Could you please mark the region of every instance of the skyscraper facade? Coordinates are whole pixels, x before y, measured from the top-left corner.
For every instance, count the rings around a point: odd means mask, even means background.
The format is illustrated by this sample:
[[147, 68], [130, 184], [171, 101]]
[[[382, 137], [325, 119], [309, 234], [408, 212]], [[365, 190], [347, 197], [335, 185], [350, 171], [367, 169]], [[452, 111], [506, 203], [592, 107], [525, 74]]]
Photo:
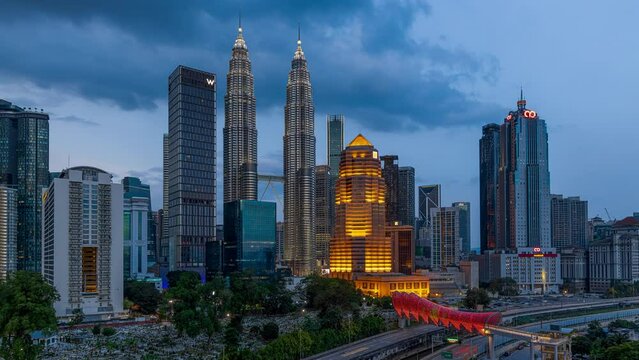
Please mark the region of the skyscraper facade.
[[415, 168], [408, 166], [399, 167], [398, 196], [398, 220], [403, 225], [415, 226]]
[[4, 186], [0, 186], [0, 281], [6, 280], [8, 274], [17, 270], [17, 226], [18, 222], [17, 207], [17, 190]]
[[148, 276], [149, 261], [148, 250], [148, 246], [150, 230], [149, 213], [149, 205], [150, 199], [145, 197], [128, 197], [125, 195], [123, 203], [123, 261], [124, 277], [127, 279], [142, 279]]
[[[146, 199], [147, 207], [146, 214], [147, 224], [142, 227], [146, 227], [146, 234], [143, 240], [146, 245], [145, 254], [142, 254], [146, 261], [145, 268], [140, 272], [146, 273], [150, 267], [154, 266], [157, 258], [156, 247], [156, 240], [155, 221], [152, 209], [150, 187], [148, 184], [144, 184], [138, 177], [125, 177], [122, 181], [125, 201], [127, 199], [139, 198]], [[138, 200], [137, 202], [138, 206], [142, 201]], [[128, 202], [132, 204], [134, 202], [130, 201]]]
[[420, 227], [429, 228], [431, 213], [434, 209], [440, 207], [441, 195], [441, 184], [436, 184], [434, 185], [424, 185], [419, 187], [419, 202], [418, 206]]
[[230, 202], [242, 199], [257, 200], [257, 145], [256, 106], [254, 92], [254, 81], [247, 46], [243, 37], [242, 27], [240, 23], [237, 37], [233, 46], [227, 77], [226, 93], [224, 98], [225, 112], [225, 120], [223, 132], [224, 144], [224, 203]]
[[392, 271], [391, 240], [386, 236], [385, 219], [385, 185], [382, 173], [378, 152], [369, 141], [360, 134], [352, 141], [342, 153], [340, 165], [340, 173], [336, 186], [336, 216], [335, 233], [331, 241], [330, 250], [330, 276], [347, 279], [352, 279], [354, 273], [383, 273]]
[[76, 309], [82, 310], [87, 321], [107, 320], [122, 313], [123, 307], [123, 198], [122, 184], [112, 184], [111, 175], [102, 170], [92, 167], [85, 166], [66, 169], [42, 194], [43, 202], [43, 239], [42, 274], [45, 280], [59, 292], [60, 299], [54, 303], [56, 317], [70, 319]]
[[225, 273], [250, 270], [257, 274], [263, 274], [272, 273], [275, 269], [276, 225], [276, 203], [252, 200], [239, 200], [224, 204], [224, 216], [228, 218], [224, 223], [229, 225], [224, 227], [224, 253], [223, 257]]
[[415, 269], [415, 251], [413, 231], [413, 227], [409, 225], [402, 225], [397, 222], [386, 225], [386, 236], [391, 239], [392, 272], [395, 273], [402, 273], [406, 275], [411, 275]]
[[492, 250], [496, 249], [497, 247], [504, 248], [504, 244], [497, 244], [497, 208], [498, 186], [500, 159], [500, 127], [496, 124], [489, 124], [482, 127], [482, 137], [479, 142], [480, 165], [479, 163], [480, 175], [480, 243], [481, 251]]
[[301, 46], [301, 41], [299, 37], [288, 78], [286, 94], [284, 148], [284, 217], [285, 227], [284, 260], [291, 268], [294, 275], [301, 276], [308, 275], [314, 271], [316, 254], [315, 245], [315, 229], [314, 225], [315, 215], [315, 168], [316, 148], [314, 130], [314, 108], [310, 78], [304, 53]]
[[526, 108], [526, 101], [522, 97], [517, 103], [517, 110], [510, 112], [501, 126], [500, 131], [500, 158], [497, 206], [497, 238], [502, 241], [504, 248], [513, 249], [520, 247], [538, 247], [547, 248], [551, 246], [550, 211], [550, 179], [548, 167], [548, 138], [545, 121], [539, 118], [536, 112]]
[[460, 207], [442, 207], [432, 209], [431, 215], [432, 243], [431, 253], [432, 257], [432, 268], [440, 270], [448, 266], [458, 266], [461, 258], [461, 249], [460, 224]]
[[334, 206], [335, 198], [333, 186], [332, 176], [329, 165], [317, 165], [315, 173], [316, 178], [315, 187], [316, 209], [315, 228], [317, 260], [317, 264], [322, 267], [328, 266], [329, 262], [329, 247], [332, 234]]
[[339, 173], [339, 166], [341, 154], [344, 147], [344, 124], [345, 120], [343, 115], [339, 114], [334, 115], [327, 115], [327, 162], [333, 178], [336, 179]]
[[470, 203], [468, 202], [453, 202], [452, 207], [459, 209], [459, 235], [461, 239], [461, 257], [466, 258], [470, 255], [471, 249], [471, 238]]
[[386, 212], [386, 222], [390, 224], [394, 223], [395, 221], [399, 221], [398, 207], [399, 185], [399, 167], [397, 163], [398, 159], [398, 155], [385, 155], [380, 157], [383, 165], [382, 171], [382, 175], [384, 179], [386, 188], [386, 196], [385, 200]]
[[558, 248], [574, 247], [585, 248], [587, 245], [588, 223], [588, 202], [582, 200], [578, 197], [569, 197], [565, 198], [561, 195], [551, 195], [551, 217], [552, 239], [552, 246]]
[[17, 269], [40, 272], [41, 268], [41, 192], [43, 187], [47, 187], [49, 183], [49, 116], [45, 112], [18, 107], [5, 100], [0, 99], [0, 184], [17, 189], [17, 209], [18, 218], [17, 239]]
[[216, 74], [179, 65], [169, 77], [168, 189], [169, 244], [168, 242], [169, 270], [178, 270], [197, 271], [204, 279], [207, 267], [207, 252], [217, 245], [215, 235], [216, 227]]

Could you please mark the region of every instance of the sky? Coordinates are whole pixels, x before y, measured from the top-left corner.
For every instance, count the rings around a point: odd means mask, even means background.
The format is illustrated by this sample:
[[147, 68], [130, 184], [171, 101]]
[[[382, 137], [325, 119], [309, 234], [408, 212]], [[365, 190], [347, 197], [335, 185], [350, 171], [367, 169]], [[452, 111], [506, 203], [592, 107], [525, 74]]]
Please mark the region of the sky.
[[[282, 172], [282, 143], [286, 79], [296, 44], [298, 23], [311, 77], [315, 107], [318, 164], [326, 164], [326, 114], [340, 113], [346, 116], [346, 143], [362, 132], [382, 154], [397, 154], [400, 166], [414, 166], [417, 185], [442, 183], [443, 206], [455, 201], [471, 201], [473, 248], [479, 245], [479, 196], [478, 143], [484, 123], [501, 123], [508, 110], [513, 109], [522, 87], [530, 109], [535, 109], [548, 125], [551, 192], [588, 199], [590, 216], [622, 218], [639, 209], [637, 156], [638, 152], [639, 114], [630, 108], [639, 95], [639, 42], [635, 25], [639, 10], [639, 2], [629, 0], [609, 2], [539, 0], [534, 2], [505, 0], [414, 1], [406, 0], [370, 1], [220, 1], [65, 1], [3, 0], [0, 32], [0, 97], [19, 106], [43, 109], [50, 114], [50, 167], [53, 172], [69, 166], [92, 165], [113, 173], [115, 182], [126, 176], [138, 176], [152, 187], [153, 208], [161, 207], [162, 175], [162, 134], [167, 131], [167, 77], [180, 64], [216, 73], [219, 77], [217, 125], [218, 154], [222, 154], [223, 100], [228, 63], [241, 11], [243, 32], [252, 62], [257, 103], [258, 172], [275, 175]], [[266, 201], [282, 199], [281, 188], [266, 189], [261, 185], [260, 194]], [[221, 157], [218, 162], [218, 204], [222, 204]]]

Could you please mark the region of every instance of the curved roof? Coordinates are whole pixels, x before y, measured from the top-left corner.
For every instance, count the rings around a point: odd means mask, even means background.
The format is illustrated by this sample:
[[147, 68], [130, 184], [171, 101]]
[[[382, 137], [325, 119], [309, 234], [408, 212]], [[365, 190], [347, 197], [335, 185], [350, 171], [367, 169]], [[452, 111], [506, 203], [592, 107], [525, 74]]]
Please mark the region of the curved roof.
[[355, 146], [373, 146], [362, 134], [358, 134], [349, 144], [348, 147]]
[[630, 216], [614, 223], [613, 227], [617, 228], [624, 227], [639, 226], [639, 220], [634, 217]]
[[66, 170], [70, 170], [89, 171], [93, 171], [99, 173], [103, 173], [111, 175], [109, 173], [101, 169], [95, 167], [87, 166], [76, 166], [74, 167], [69, 168]]

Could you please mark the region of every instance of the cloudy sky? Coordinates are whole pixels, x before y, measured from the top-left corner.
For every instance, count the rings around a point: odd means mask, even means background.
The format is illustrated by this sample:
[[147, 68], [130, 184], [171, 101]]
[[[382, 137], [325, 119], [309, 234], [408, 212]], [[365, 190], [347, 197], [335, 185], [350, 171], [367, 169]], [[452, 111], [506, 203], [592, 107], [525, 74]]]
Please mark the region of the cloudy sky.
[[[0, 27], [0, 97], [21, 106], [42, 108], [51, 114], [50, 164], [52, 172], [70, 165], [93, 165], [113, 173], [118, 180], [126, 175], [139, 176], [153, 187], [153, 208], [161, 205], [162, 135], [167, 129], [167, 76], [179, 63], [217, 73], [223, 79], [226, 74], [240, 10], [255, 77], [259, 139], [259, 172], [281, 173], [283, 118], [286, 79], [297, 36], [297, 24], [301, 22], [303, 47], [310, 67], [316, 110], [317, 162], [326, 163], [326, 113], [342, 113], [347, 117], [346, 140], [361, 132], [370, 139], [382, 154], [399, 154], [400, 165], [416, 167], [416, 184], [442, 183], [444, 202], [471, 201], [473, 214], [473, 246], [478, 246], [478, 143], [483, 123], [501, 122], [508, 110], [514, 108], [522, 85], [529, 106], [548, 122], [552, 193], [581, 196], [589, 201], [590, 214], [605, 217], [605, 207], [615, 219], [639, 211], [638, 166], [639, 115], [631, 108], [639, 94], [639, 42], [635, 25], [639, 10], [637, 1], [592, 2], [576, 1], [368, 1], [137, 1], [47, 1], [3, 0]], [[218, 112], [218, 147], [222, 143], [223, 110]], [[218, 109], [223, 109], [224, 80], [218, 83]], [[267, 190], [264, 199], [274, 199], [278, 196]]]

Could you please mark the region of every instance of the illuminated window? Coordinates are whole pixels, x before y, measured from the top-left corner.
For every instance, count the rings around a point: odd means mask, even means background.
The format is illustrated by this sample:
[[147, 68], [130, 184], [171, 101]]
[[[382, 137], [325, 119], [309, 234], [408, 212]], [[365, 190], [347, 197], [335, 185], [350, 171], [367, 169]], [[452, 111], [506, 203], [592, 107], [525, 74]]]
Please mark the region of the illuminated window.
[[97, 293], [97, 247], [82, 247], [82, 291], [85, 293]]

